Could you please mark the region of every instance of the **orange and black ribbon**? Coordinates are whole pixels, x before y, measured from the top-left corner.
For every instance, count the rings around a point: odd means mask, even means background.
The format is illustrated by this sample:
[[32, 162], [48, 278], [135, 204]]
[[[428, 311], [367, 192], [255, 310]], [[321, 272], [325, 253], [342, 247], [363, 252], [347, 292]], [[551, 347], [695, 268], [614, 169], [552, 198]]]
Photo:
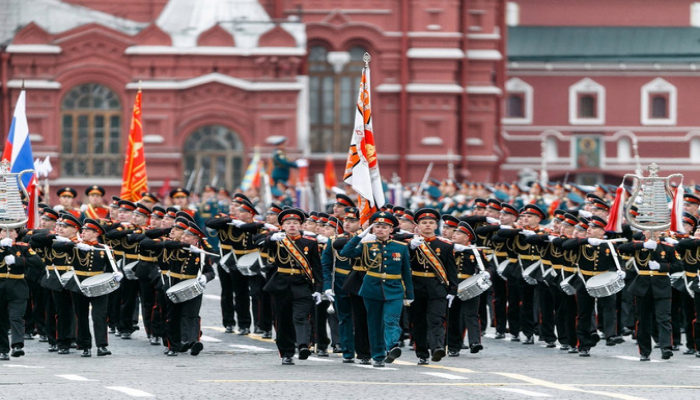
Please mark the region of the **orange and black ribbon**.
[[431, 267], [435, 270], [436, 274], [440, 280], [443, 285], [449, 285], [445, 268], [440, 261], [438, 257], [434, 254], [432, 250], [427, 244], [423, 243], [418, 248], [424, 255], [429, 262]]
[[290, 255], [300, 264], [302, 270], [309, 281], [314, 285], [314, 281], [311, 269], [309, 263], [292, 241], [288, 237], [284, 237], [281, 242]]

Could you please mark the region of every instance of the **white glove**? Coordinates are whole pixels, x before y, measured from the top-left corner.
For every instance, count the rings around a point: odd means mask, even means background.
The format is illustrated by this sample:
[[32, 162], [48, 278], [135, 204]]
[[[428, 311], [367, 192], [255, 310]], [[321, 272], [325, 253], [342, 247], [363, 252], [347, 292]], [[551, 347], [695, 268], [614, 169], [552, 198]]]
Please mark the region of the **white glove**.
[[202, 275], [200, 275], [197, 279], [198, 283], [204, 288], [205, 286], [206, 288], [207, 280], [206, 276]]
[[534, 235], [536, 235], [536, 232], [529, 230], [524, 230], [526, 229], [522, 230], [519, 233], [527, 237]]
[[280, 229], [276, 226], [272, 224], [266, 223], [265, 222], [264, 227], [270, 231], [277, 231]]
[[454, 251], [456, 252], [460, 252], [464, 251], [468, 249], [468, 246], [459, 244], [454, 244]]
[[14, 256], [12, 255], [8, 255], [4, 257], [4, 260], [6, 265], [10, 265], [15, 264], [16, 260]]
[[324, 292], [325, 297], [330, 301], [333, 302], [334, 300], [334, 293], [332, 289], [326, 289]]
[[514, 228], [510, 225], [500, 225], [500, 229], [505, 229], [510, 230]]
[[308, 160], [304, 159], [297, 159], [295, 162], [296, 166], [301, 168], [304, 167], [308, 167], [309, 165], [309, 164]]
[[487, 223], [492, 224], [499, 224], [500, 222], [500, 220], [496, 218], [488, 217], [486, 217], [486, 219]]
[[116, 271], [118, 272], [114, 272], [113, 275], [114, 276], [116, 281], [119, 282], [123, 279], [124, 276], [123, 273]]
[[373, 224], [369, 226], [358, 235], [360, 238], [364, 238], [370, 231], [373, 226]]
[[403, 305], [406, 306], [410, 306], [410, 304], [415, 300], [411, 299], [404, 299], [403, 301]]
[[244, 222], [240, 220], [234, 219], [232, 221], [228, 223], [228, 225], [232, 225], [238, 227], [239, 227], [244, 224]]
[[270, 240], [275, 241], [279, 241], [283, 240], [286, 236], [287, 235], [283, 232], [278, 232], [274, 233], [270, 236]]
[[316, 305], [320, 304], [322, 301], [322, 297], [321, 293], [317, 292], [315, 292], [312, 294], [312, 298], [314, 299]]
[[86, 204], [82, 204], [80, 207], [80, 211], [83, 212], [84, 212], [88, 209], [88, 205]]
[[621, 270], [618, 270], [617, 272], [618, 276], [622, 279], [625, 279], [626, 275], [626, 272]]
[[650, 270], [659, 270], [660, 268], [660, 263], [654, 260], [650, 260], [652, 261], [649, 261], [648, 266]]
[[549, 241], [551, 242], [556, 239], [560, 237], [556, 235], [548, 235]]
[[448, 308], [450, 308], [455, 297], [454, 295], [450, 294], [449, 293], [446, 297], [446, 298], [448, 302]]
[[377, 240], [376, 235], [369, 233], [371, 234], [368, 234], [360, 240], [363, 243], [375, 241]]
[[55, 239], [56, 241], [65, 242], [69, 242], [72, 240], [69, 238], [61, 236], [57, 236]]
[[191, 246], [188, 248], [190, 252], [195, 253], [202, 253], [203, 250], [193, 245], [189, 245]]
[[421, 236], [416, 236], [411, 240], [410, 245], [411, 249], [415, 249], [417, 248], [424, 243], [424, 238]]
[[[666, 237], [664, 241], [669, 244], [674, 246], [678, 244], [678, 240], [674, 239], [670, 237]], [[1, 242], [0, 244], [1, 246]]]
[[643, 247], [647, 249], [654, 250], [655, 250], [657, 246], [657, 242], [653, 240], [648, 240], [644, 242]]
[[86, 251], [90, 251], [92, 250], [92, 246], [88, 245], [85, 243], [77, 243], [76, 246], [79, 250]]
[[601, 244], [603, 241], [602, 239], [594, 238], [588, 238], [588, 243], [593, 246], [597, 246]]
[[302, 236], [312, 237], [316, 237], [317, 235], [317, 234], [311, 231], [304, 231], [306, 230], [302, 231], [301, 230]]
[[12, 238], [2, 238], [4, 239], [0, 240], [0, 247], [10, 247], [12, 246], [14, 242]]
[[328, 242], [329, 238], [323, 235], [317, 235], [316, 239], [319, 243], [324, 244], [326, 244]]
[[578, 214], [583, 217], [587, 219], [590, 219], [592, 217], [592, 213], [588, 211], [583, 210], [579, 210]]
[[64, 209], [65, 208], [61, 205], [57, 205], [52, 208], [57, 212], [63, 211]]

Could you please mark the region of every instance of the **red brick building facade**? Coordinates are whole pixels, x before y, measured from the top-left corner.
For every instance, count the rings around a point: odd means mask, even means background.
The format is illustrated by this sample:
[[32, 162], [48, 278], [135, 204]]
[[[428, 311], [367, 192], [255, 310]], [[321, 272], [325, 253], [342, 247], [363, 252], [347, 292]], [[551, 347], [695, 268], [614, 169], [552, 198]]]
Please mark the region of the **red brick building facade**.
[[4, 43], [0, 56], [0, 125], [6, 133], [22, 82], [27, 89], [27, 112], [35, 157], [52, 156], [51, 186], [70, 184], [80, 187], [99, 182], [113, 191], [120, 185], [122, 161], [134, 97], [139, 86], [143, 89], [143, 120], [149, 182], [155, 190], [170, 178], [172, 185], [185, 185], [193, 171], [202, 171], [200, 181], [233, 188], [238, 184], [256, 145], [267, 155], [271, 149], [265, 140], [272, 136], [286, 135], [291, 155], [309, 157], [312, 171], [321, 171], [327, 154], [333, 154], [338, 174], [346, 157], [364, 51], [371, 53], [373, 120], [382, 173], [388, 179], [396, 172], [406, 181], [419, 181], [430, 161], [435, 162], [433, 176], [445, 176], [450, 161], [461, 179], [496, 180], [506, 153], [499, 132], [500, 106], [504, 81], [504, 0], [421, 1], [417, 0], [258, 1], [220, 0], [210, 8], [195, 0], [65, 0], [50, 8], [36, 1], [11, 0], [0, 39]]

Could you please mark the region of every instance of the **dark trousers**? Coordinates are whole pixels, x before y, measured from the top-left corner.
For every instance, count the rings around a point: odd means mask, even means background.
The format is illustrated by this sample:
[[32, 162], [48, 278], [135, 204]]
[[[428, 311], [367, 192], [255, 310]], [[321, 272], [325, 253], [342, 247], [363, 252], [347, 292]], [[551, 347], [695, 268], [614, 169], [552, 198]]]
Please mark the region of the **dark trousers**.
[[121, 286], [118, 289], [108, 295], [108, 324], [110, 328], [118, 328], [120, 325], [121, 294]]
[[383, 360], [386, 356], [387, 351], [398, 344], [401, 333], [400, 320], [403, 303], [403, 299], [389, 300], [377, 300], [364, 298], [364, 300], [367, 311], [367, 324], [368, 328], [372, 359], [377, 360]]
[[234, 308], [238, 323], [239, 329], [249, 328], [250, 329], [252, 321], [250, 308], [251, 308], [250, 292], [249, 287], [249, 277], [242, 274], [239, 271], [236, 267], [231, 267], [230, 272], [233, 294], [234, 292]]
[[493, 274], [492, 278], [493, 296], [493, 305], [495, 324], [496, 332], [501, 333], [506, 333], [507, 317], [508, 296], [507, 289], [507, 282], [497, 274]]
[[219, 277], [221, 288], [221, 297], [220, 304], [222, 315], [222, 322], [223, 326], [236, 326], [234, 305], [233, 286], [230, 273], [225, 271], [220, 265], [217, 265], [217, 272]]
[[520, 286], [517, 278], [511, 278], [506, 281], [507, 293], [507, 300], [508, 304], [507, 309], [507, 315], [509, 331], [512, 335], [518, 336], [521, 331], [521, 309], [520, 305], [521, 301], [521, 293]]
[[621, 315], [620, 320], [622, 326], [632, 329], [636, 326], [636, 309], [634, 299], [634, 295], [629, 293], [628, 286], [632, 283], [626, 281], [626, 285], [621, 292], [620, 311]]
[[[577, 291], [578, 310], [577, 329], [580, 350], [589, 350], [594, 344], [592, 337], [592, 333], [596, 331], [593, 323], [596, 298], [591, 297], [584, 287]], [[606, 338], [612, 336], [616, 336], [616, 296], [612, 295], [604, 297], [597, 298], [599, 314], [604, 315], [604, 331]]]
[[[248, 276], [250, 298], [252, 309], [253, 322], [254, 326], [264, 331], [268, 331], [271, 330], [271, 304], [269, 300], [269, 293], [262, 290], [266, 282], [265, 278], [262, 275]], [[267, 301], [263, 298], [268, 297]]]
[[561, 290], [553, 289], [557, 292], [554, 293], [554, 300], [557, 308], [556, 311], [556, 323], [559, 342], [577, 348], [578, 342], [576, 330], [577, 316], [577, 297], [574, 295], [567, 295]]
[[156, 302], [154, 310], [152, 327], [153, 329], [153, 335], [164, 339], [162, 344], [167, 347], [169, 346], [167, 339], [167, 328], [166, 330], [168, 315], [168, 303], [170, 302], [167, 298], [165, 291], [161, 289], [156, 289]]
[[447, 300], [444, 298], [437, 298], [431, 299], [426, 296], [416, 296], [415, 300], [409, 307], [411, 326], [411, 335], [414, 342], [417, 358], [429, 358], [429, 350], [433, 350], [444, 347], [446, 333], [447, 309]]
[[144, 328], [148, 337], [157, 336], [153, 334], [154, 314], [156, 311], [155, 307], [156, 299], [156, 290], [154, 285], [150, 279], [139, 279], [139, 288], [141, 308], [141, 312]]
[[694, 302], [695, 307], [693, 315], [687, 316], [688, 320], [692, 320], [693, 326], [695, 351], [700, 351], [700, 293], [695, 293]]
[[7, 289], [8, 284], [6, 279], [0, 279], [0, 353], [8, 353], [10, 348], [10, 338], [8, 338], [8, 330], [11, 330], [11, 341], [12, 347], [24, 347], [24, 334], [25, 324], [23, 318], [27, 302], [24, 298], [20, 299]]
[[[480, 300], [478, 304], [478, 313], [481, 332], [485, 332], [489, 326], [492, 319], [489, 318], [489, 298], [491, 294], [491, 290], [485, 291], [479, 296]], [[491, 317], [493, 314], [491, 311]]]
[[319, 350], [327, 350], [331, 341], [328, 334], [328, 320], [329, 316], [327, 312], [327, 309], [331, 302], [325, 300], [314, 307], [314, 339], [313, 341]]
[[118, 330], [123, 333], [132, 333], [134, 330], [134, 321], [133, 317], [136, 310], [138, 294], [140, 285], [138, 280], [130, 280], [123, 278], [120, 283], [121, 300], [120, 309], [120, 322], [118, 325]]
[[352, 311], [352, 307], [350, 298], [347, 292], [343, 291], [342, 289], [336, 288], [334, 306], [338, 322], [339, 342], [343, 353], [343, 357], [347, 359], [351, 359], [355, 357], [355, 343], [353, 330]]
[[534, 335], [537, 325], [535, 318], [534, 297], [536, 285], [530, 285], [522, 279], [516, 279], [520, 294], [520, 326], [524, 335], [528, 337]]
[[448, 311], [447, 340], [448, 349], [451, 351], [460, 351], [462, 345], [465, 332], [466, 331], [469, 344], [480, 343], [481, 339], [480, 331], [481, 327], [479, 322], [480, 318], [478, 311], [480, 296], [464, 301], [456, 297]]
[[540, 325], [539, 336], [546, 342], [554, 342], [558, 339], [555, 333], [555, 309], [554, 298], [550, 286], [543, 282], [538, 282], [536, 289], [538, 292], [540, 316]]
[[27, 302], [24, 316], [25, 324], [25, 333], [29, 333], [33, 334], [35, 330], [38, 335], [46, 335], [45, 316], [45, 311], [44, 288], [38, 283], [30, 280], [26, 280], [29, 288], [30, 297]]
[[272, 293], [275, 309], [275, 317], [276, 343], [281, 357], [293, 357], [295, 353], [295, 342], [298, 348], [308, 348], [308, 344], [311, 336], [311, 326], [310, 319], [313, 306], [314, 305], [312, 297], [294, 298], [290, 290], [283, 292], [276, 292]]
[[108, 346], [108, 326], [107, 322], [108, 316], [107, 308], [108, 304], [108, 296], [106, 295], [91, 298], [79, 293], [72, 293], [72, 297], [77, 317], [77, 338], [76, 343], [80, 349], [88, 349], [92, 348], [92, 337], [90, 332], [89, 319], [89, 314], [91, 313], [93, 324], [93, 328], [95, 339], [95, 344], [97, 347]]
[[65, 289], [61, 291], [53, 291], [52, 293], [56, 311], [57, 319], [57, 338], [56, 343], [59, 349], [69, 349], [71, 344], [75, 339], [75, 329], [76, 325], [74, 308], [72, 303], [71, 292]]
[[672, 337], [672, 343], [678, 345], [682, 343], [681, 336], [681, 328], [683, 325], [683, 307], [681, 293], [678, 289], [672, 288], [671, 307], [671, 315]]
[[[257, 320], [259, 328], [264, 331], [271, 331], [274, 317], [273, 312], [273, 303], [271, 295], [267, 292], [261, 289], [260, 297]], [[268, 282], [272, 275], [269, 271], [264, 279], [263, 286]]]
[[[685, 316], [684, 324], [685, 330], [686, 348], [696, 350], [695, 342], [696, 344], [695, 336], [697, 336], [694, 331], [695, 327], [694, 327], [696, 319], [696, 306], [695, 308], [696, 300], [686, 291], [680, 293], [681, 294], [683, 309], [683, 313]], [[699, 330], [696, 334], [700, 334]]]
[[671, 298], [666, 298], [658, 299], [654, 298], [653, 292], [650, 287], [645, 296], [635, 296], [635, 300], [639, 315], [639, 319], [637, 325], [637, 338], [640, 355], [650, 355], [652, 350], [651, 341], [651, 335], [652, 327], [655, 321], [658, 329], [659, 337], [658, 343], [662, 349], [671, 349], [672, 345], [671, 320]]
[[57, 318], [55, 306], [52, 293], [53, 291], [49, 289], [43, 288], [43, 293], [45, 314], [44, 317], [47, 339], [50, 346], [56, 345], [57, 333]]
[[354, 326], [354, 341], [357, 358], [362, 359], [370, 358], [371, 354], [368, 329], [367, 320], [367, 313], [365, 304], [362, 297], [351, 293], [349, 294], [352, 311], [352, 319]]
[[168, 316], [166, 322], [166, 336], [171, 350], [180, 351], [187, 351], [194, 343], [199, 341], [200, 333], [201, 333], [199, 312], [202, 304], [202, 296], [198, 296], [193, 299], [180, 303], [174, 303], [168, 300]]

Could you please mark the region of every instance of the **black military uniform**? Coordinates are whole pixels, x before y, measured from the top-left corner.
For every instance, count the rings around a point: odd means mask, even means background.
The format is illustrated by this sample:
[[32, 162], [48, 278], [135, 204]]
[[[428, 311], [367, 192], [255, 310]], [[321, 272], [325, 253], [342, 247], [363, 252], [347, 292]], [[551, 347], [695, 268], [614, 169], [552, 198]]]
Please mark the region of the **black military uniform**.
[[[412, 326], [411, 335], [415, 343], [416, 355], [419, 359], [419, 364], [428, 364], [427, 360], [432, 350], [432, 361], [439, 362], [446, 354], [444, 349], [445, 337], [445, 326], [447, 322], [448, 295], [455, 296], [457, 292], [457, 272], [452, 243], [444, 238], [434, 236], [429, 238], [424, 238], [424, 242], [416, 247], [411, 242], [411, 264], [415, 298], [409, 309], [410, 318]], [[433, 209], [424, 208], [415, 212], [415, 219], [418, 224], [422, 219], [431, 218], [438, 221], [440, 217], [439, 213]]]
[[675, 247], [681, 258], [684, 268], [685, 277], [690, 286], [690, 290], [694, 290], [694, 296], [692, 299], [687, 299], [685, 307], [686, 325], [687, 348], [683, 354], [694, 354], [700, 358], [700, 295], [695, 290], [698, 290], [698, 272], [700, 265], [700, 240], [694, 238], [680, 239]]
[[[0, 360], [7, 360], [11, 344], [13, 357], [18, 357], [24, 355], [24, 322], [23, 317], [29, 295], [29, 290], [25, 278], [25, 274], [32, 269], [41, 271], [44, 265], [41, 259], [26, 243], [14, 242], [9, 245], [0, 244]], [[8, 330], [11, 330], [11, 343], [8, 337]]]
[[[72, 298], [77, 317], [77, 346], [83, 350], [82, 357], [91, 357], [92, 339], [89, 324], [89, 317], [92, 316], [95, 338], [95, 343], [98, 350], [97, 356], [104, 356], [112, 354], [107, 348], [108, 344], [108, 299], [107, 295], [88, 297], [81, 292], [73, 278], [66, 284], [72, 288]], [[53, 247], [57, 252], [72, 253], [73, 268], [76, 278], [81, 282], [90, 277], [113, 272], [105, 246], [96, 241], [90, 242], [84, 241], [79, 244], [72, 242], [54, 242]], [[99, 234], [103, 234], [104, 230], [96, 220], [86, 218], [83, 222], [83, 229], [93, 230]], [[89, 246], [94, 249], [80, 249], [84, 246]], [[122, 275], [120, 273], [117, 279], [121, 280]]]
[[639, 269], [639, 275], [629, 288], [630, 293], [634, 295], [638, 306], [638, 321], [637, 338], [641, 361], [648, 361], [652, 350], [651, 342], [652, 318], [655, 317], [659, 333], [659, 344], [661, 348], [663, 359], [669, 359], [673, 354], [672, 350], [670, 297], [672, 289], [669, 274], [683, 271], [683, 267], [680, 257], [672, 245], [650, 240], [645, 242], [637, 241], [621, 244], [618, 248], [619, 252], [632, 255]]
[[[322, 269], [318, 249], [318, 243], [314, 238], [303, 236], [292, 237], [284, 235], [280, 232], [270, 235], [265, 242], [268, 255], [273, 259], [277, 270], [266, 285], [264, 289], [272, 295], [275, 309], [275, 325], [277, 332], [276, 344], [283, 360], [283, 365], [292, 365], [296, 342], [299, 352], [299, 360], [307, 359], [310, 354], [308, 347], [311, 331], [310, 316], [314, 302], [312, 294], [316, 296], [319, 302], [323, 283]], [[293, 219], [303, 223], [305, 217], [302, 211], [297, 209], [288, 209], [281, 212], [278, 216], [278, 221], [282, 227], [287, 219]]]

